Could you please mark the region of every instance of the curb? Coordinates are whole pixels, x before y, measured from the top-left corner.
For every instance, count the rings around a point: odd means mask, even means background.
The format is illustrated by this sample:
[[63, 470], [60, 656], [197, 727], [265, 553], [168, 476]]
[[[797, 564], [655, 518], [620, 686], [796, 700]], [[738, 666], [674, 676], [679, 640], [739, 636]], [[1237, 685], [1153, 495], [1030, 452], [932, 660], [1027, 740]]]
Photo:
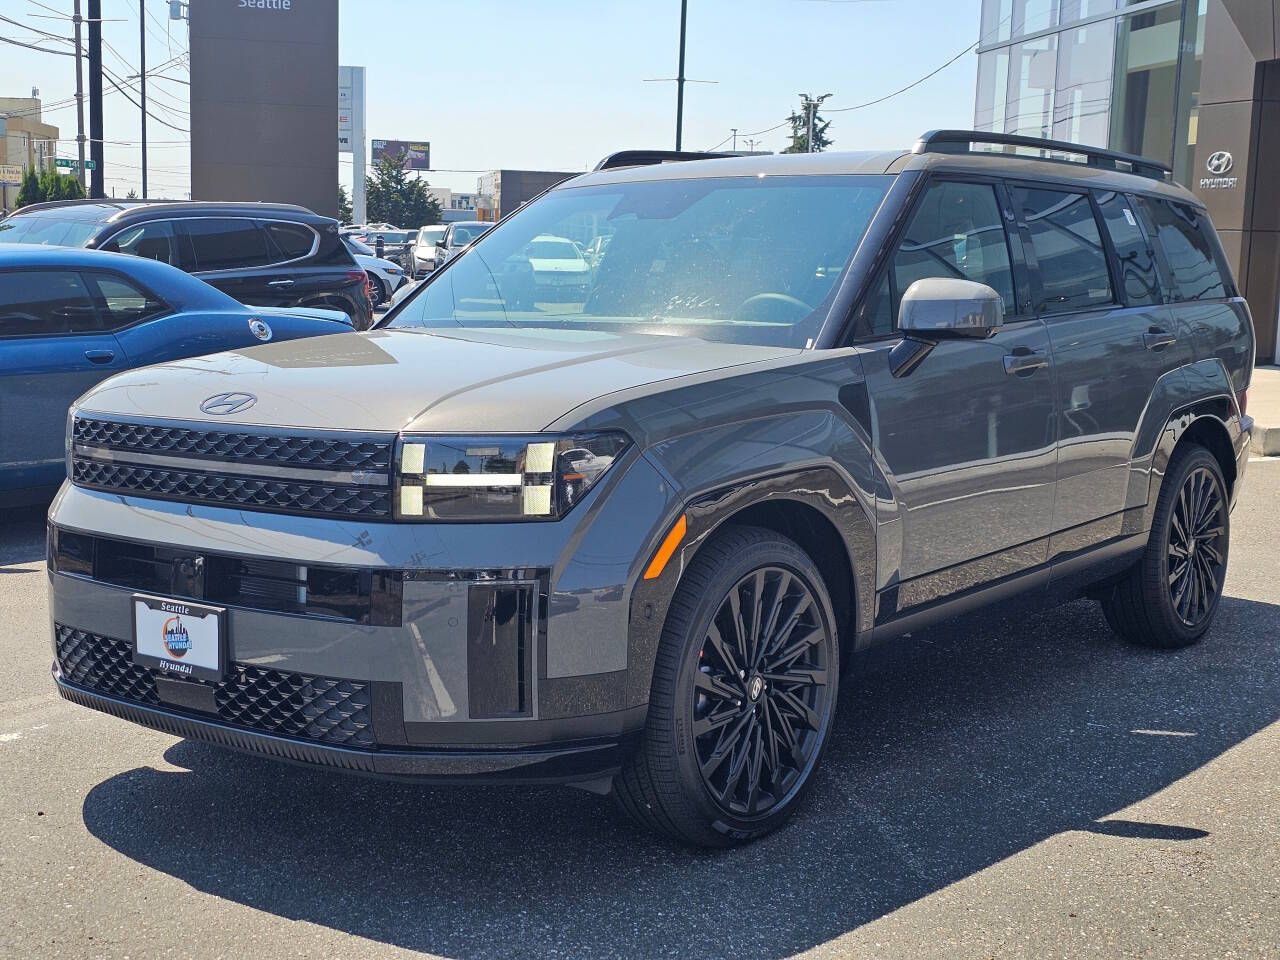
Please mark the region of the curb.
[[1280, 456], [1280, 426], [1265, 426], [1255, 422], [1250, 443], [1250, 453], [1255, 456]]

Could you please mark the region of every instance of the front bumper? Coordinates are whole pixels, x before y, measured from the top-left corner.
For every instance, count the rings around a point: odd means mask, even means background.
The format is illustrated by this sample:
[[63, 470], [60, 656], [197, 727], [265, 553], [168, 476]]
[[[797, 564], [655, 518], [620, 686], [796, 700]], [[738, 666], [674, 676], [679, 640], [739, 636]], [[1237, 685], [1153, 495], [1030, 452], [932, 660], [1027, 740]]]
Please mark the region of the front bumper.
[[634, 743], [634, 734], [609, 740], [560, 744], [555, 746], [496, 749], [413, 750], [386, 748], [363, 750], [324, 744], [239, 727], [167, 707], [152, 706], [98, 693], [68, 682], [55, 667], [54, 676], [58, 691], [68, 701], [175, 736], [202, 741], [244, 752], [294, 763], [392, 779], [411, 779], [424, 782], [551, 783], [586, 782], [614, 775]]

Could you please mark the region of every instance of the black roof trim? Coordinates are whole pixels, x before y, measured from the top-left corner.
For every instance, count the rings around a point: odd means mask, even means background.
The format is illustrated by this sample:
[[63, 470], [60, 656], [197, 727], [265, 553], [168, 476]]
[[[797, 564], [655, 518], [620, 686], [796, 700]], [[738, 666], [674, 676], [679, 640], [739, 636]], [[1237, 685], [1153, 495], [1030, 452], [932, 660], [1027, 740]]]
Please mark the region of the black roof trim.
[[648, 150], [625, 150], [610, 154], [604, 158], [595, 166], [594, 171], [600, 171], [625, 167], [652, 165], [673, 162], [680, 162], [731, 157], [736, 154], [684, 151]]
[[[911, 149], [913, 154], [940, 153], [970, 153], [974, 143], [1030, 148], [1048, 152], [1065, 153], [1084, 157], [1089, 166], [1130, 173], [1163, 181], [1171, 178], [1172, 168], [1164, 163], [1137, 155], [1062, 141], [1010, 134], [965, 130], [933, 130], [923, 134]], [[1059, 162], [1054, 157], [1035, 158]], [[1000, 154], [1015, 157], [1019, 154]]]

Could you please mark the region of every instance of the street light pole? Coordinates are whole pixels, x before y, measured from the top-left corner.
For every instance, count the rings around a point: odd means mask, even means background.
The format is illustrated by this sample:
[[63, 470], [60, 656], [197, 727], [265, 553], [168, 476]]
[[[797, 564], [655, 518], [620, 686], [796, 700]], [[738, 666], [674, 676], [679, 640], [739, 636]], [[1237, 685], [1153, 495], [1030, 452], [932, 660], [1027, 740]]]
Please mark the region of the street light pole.
[[84, 107], [82, 61], [82, 21], [80, 0], [74, 0], [73, 7], [74, 41], [76, 53], [76, 91], [75, 96], [77, 115], [78, 174], [81, 189], [85, 189], [85, 152]]
[[687, 0], [681, 0], [681, 10], [679, 40], [679, 51], [677, 83], [677, 101], [675, 147], [676, 151], [681, 151], [682, 141], [683, 101], [685, 78], [685, 49], [687, 6]]
[[147, 73], [145, 49], [146, 45], [145, 18], [144, 0], [139, 0], [140, 44], [140, 90], [141, 112], [141, 197], [146, 200], [148, 196], [147, 161], [147, 140], [146, 77]]

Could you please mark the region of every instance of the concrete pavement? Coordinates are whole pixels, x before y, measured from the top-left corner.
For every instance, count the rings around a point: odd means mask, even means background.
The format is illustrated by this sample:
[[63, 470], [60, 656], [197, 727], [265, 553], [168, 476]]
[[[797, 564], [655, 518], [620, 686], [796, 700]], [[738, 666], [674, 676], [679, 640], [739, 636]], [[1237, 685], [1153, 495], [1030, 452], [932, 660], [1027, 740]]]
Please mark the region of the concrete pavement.
[[1255, 455], [1270, 456], [1280, 455], [1280, 366], [1262, 366], [1255, 368], [1249, 391], [1247, 413], [1255, 418], [1254, 432], [1250, 449]]
[[1280, 955], [1280, 561], [1280, 459], [1252, 460], [1233, 523], [1230, 575], [1218, 621], [1204, 644], [1171, 654], [1135, 649], [1112, 637], [1095, 605], [1084, 601], [1025, 618], [986, 618], [910, 636], [878, 672], [846, 685], [833, 739], [809, 802], [791, 826], [749, 848], [717, 854], [686, 851], [641, 834], [593, 795], [557, 789], [433, 789], [303, 770], [175, 739], [66, 704], [51, 692], [41, 512], [0, 516], [0, 915], [0, 957], [448, 957], [469, 960], [554, 957], [842, 958], [1009, 957], [1275, 958]]

